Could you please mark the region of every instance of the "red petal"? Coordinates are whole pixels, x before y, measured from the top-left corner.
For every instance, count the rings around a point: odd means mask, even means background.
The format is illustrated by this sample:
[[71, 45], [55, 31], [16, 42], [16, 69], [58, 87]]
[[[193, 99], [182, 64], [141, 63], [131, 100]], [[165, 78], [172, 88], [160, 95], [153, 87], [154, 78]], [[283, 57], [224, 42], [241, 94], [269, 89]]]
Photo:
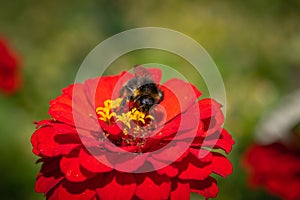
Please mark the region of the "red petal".
[[127, 72], [123, 72], [123, 73], [113, 76], [105, 76], [100, 78], [87, 80], [85, 83], [85, 90], [86, 90], [88, 94], [88, 98], [93, 100], [95, 101], [91, 104], [96, 106], [94, 107], [96, 108], [104, 105], [104, 101], [108, 99], [115, 99], [119, 97], [120, 95], [120, 91], [123, 87], [133, 76], [132, 74]]
[[203, 128], [205, 132], [203, 136], [209, 136], [220, 130], [222, 125], [224, 122], [224, 117], [221, 109], [221, 105], [219, 103], [212, 99], [204, 99], [199, 101], [199, 104], [200, 116], [204, 126]]
[[85, 150], [81, 149], [79, 155], [79, 160], [82, 167], [91, 172], [96, 173], [101, 173], [108, 172], [112, 170], [111, 168], [103, 164], [99, 161], [93, 156]]
[[154, 82], [158, 84], [160, 83], [162, 76], [162, 71], [158, 68], [147, 68], [147, 69], [151, 75]]
[[232, 150], [232, 146], [234, 143], [233, 139], [232, 138], [227, 132], [225, 129], [222, 129], [221, 135], [220, 136], [217, 132], [216, 134], [209, 137], [204, 140], [202, 145], [205, 147], [209, 147], [215, 149], [220, 149], [224, 150], [227, 154]]
[[166, 142], [173, 141], [185, 141], [186, 144], [191, 143], [194, 139], [196, 137], [197, 131], [202, 125], [201, 121], [199, 121], [199, 115], [197, 118], [196, 114], [193, 109], [193, 108], [198, 106], [195, 104], [189, 108], [190, 109], [183, 114], [179, 115], [178, 115], [174, 118], [165, 124], [163, 128], [155, 135], [147, 139], [144, 148], [143, 146], [144, 151], [155, 151], [163, 145], [161, 145], [161, 141], [165, 140]]
[[74, 125], [73, 117], [72, 112], [72, 92], [74, 85], [71, 85], [64, 89], [63, 90], [63, 94], [58, 97], [55, 99], [50, 101], [50, 107], [48, 112], [56, 120], [64, 122], [68, 124]]
[[230, 153], [232, 149], [232, 145], [235, 144], [235, 143], [232, 137], [226, 129], [222, 129], [221, 134], [221, 136], [216, 146], [217, 148], [221, 148], [222, 149], [228, 154]]
[[136, 189], [136, 185], [135, 180], [132, 174], [126, 173], [107, 173], [109, 174], [105, 174], [101, 183], [101, 186], [97, 188], [96, 192], [97, 192], [98, 197], [102, 200], [121, 199], [127, 200], [132, 199], [133, 196]]
[[42, 158], [37, 161], [40, 162], [45, 162], [42, 164], [41, 171], [40, 169], [41, 173], [41, 174], [45, 175], [59, 169], [60, 158], [58, 157], [54, 157], [56, 158]]
[[216, 180], [210, 177], [208, 177], [208, 178], [202, 181], [190, 181], [190, 187], [192, 192], [195, 192], [205, 197], [206, 198], [214, 198], [216, 197], [218, 193], [218, 189], [217, 185]]
[[86, 93], [85, 86], [86, 85], [79, 84], [75, 84], [72, 93], [72, 112], [76, 125], [75, 123], [77, 130], [80, 126], [80, 128], [91, 130], [93, 131], [97, 131], [99, 130], [99, 126], [98, 121], [95, 110], [94, 104], [92, 101], [93, 99], [88, 98]]
[[50, 197], [53, 192], [54, 188], [59, 184], [64, 177], [62, 173], [60, 172], [59, 168], [59, 164], [60, 158], [42, 158], [37, 161], [39, 162], [43, 162], [40, 173], [38, 174], [37, 179], [35, 186], [35, 191], [38, 192], [42, 192], [46, 195]]
[[135, 174], [135, 176], [137, 183], [139, 183], [136, 190], [136, 196], [141, 199], [145, 200], [160, 199], [168, 199], [169, 196], [171, 191], [171, 186], [170, 179], [165, 176], [158, 175], [157, 173], [149, 173], [145, 174]]
[[169, 147], [166, 146], [163, 148], [151, 153], [151, 156], [156, 159], [162, 161], [167, 161], [171, 162], [175, 161], [179, 158], [186, 152], [189, 147], [189, 144], [185, 142], [174, 142], [173, 144], [169, 144]]
[[203, 125], [199, 117], [199, 113], [195, 112], [198, 108], [198, 104], [194, 104], [184, 113], [180, 115], [178, 115], [170, 121], [164, 125], [164, 126], [157, 135], [154, 136], [149, 139], [152, 140], [150, 139], [159, 140], [176, 140], [180, 141], [184, 140], [187, 142], [191, 142], [195, 138], [197, 134], [197, 130], [200, 129]]
[[213, 157], [211, 152], [205, 149], [196, 149], [190, 148], [189, 151], [195, 158], [200, 160], [202, 162], [211, 162]]
[[96, 194], [95, 189], [94, 191], [94, 186], [91, 182], [79, 183], [72, 183], [67, 181], [63, 181], [61, 185], [57, 188], [58, 193], [57, 195], [57, 199], [66, 200], [90, 200], [95, 198]]
[[[161, 162], [151, 157], [150, 157], [146, 160], [151, 163], [153, 167], [153, 170], [156, 170], [158, 174], [163, 175], [167, 175], [169, 177], [174, 177], [178, 175], [179, 171], [175, 164], [171, 164], [167, 162]], [[147, 167], [150, 169], [151, 169], [148, 165]], [[163, 167], [164, 166], [166, 167]]]
[[133, 172], [139, 168], [144, 165], [145, 161], [146, 160], [148, 155], [146, 154], [136, 155], [132, 153], [127, 153], [123, 155], [121, 154], [116, 155], [114, 152], [114, 154], [117, 156], [113, 156], [116, 158], [114, 162], [113, 163], [111, 159], [110, 162], [115, 164], [116, 169], [121, 170], [119, 171]]
[[38, 136], [38, 135], [36, 131], [35, 131], [31, 137], [31, 143], [33, 148], [32, 151], [35, 155], [39, 155], [40, 153], [39, 149], [37, 148], [38, 144], [38, 138], [37, 140]]
[[201, 100], [197, 103], [199, 103], [200, 114], [201, 119], [209, 118], [210, 117], [216, 115], [216, 113], [220, 111], [221, 107], [221, 104], [220, 104], [213, 99], [209, 98], [206, 98]]
[[57, 134], [52, 127], [43, 127], [35, 131], [32, 137], [33, 152], [37, 155], [41, 156], [56, 156], [53, 152], [54, 149], [60, 145], [55, 142], [54, 138], [56, 135]]
[[232, 172], [232, 165], [230, 161], [225, 157], [222, 154], [218, 153], [213, 153], [213, 159], [212, 163], [213, 167], [213, 172], [225, 178], [227, 176], [231, 174]]
[[176, 184], [172, 184], [175, 185], [173, 190], [173, 187], [172, 186], [172, 190], [171, 194], [170, 199], [179, 200], [190, 200], [190, 187], [188, 183], [182, 183], [178, 181], [177, 180]]
[[[38, 155], [54, 157], [55, 156], [64, 155], [69, 154], [72, 150], [81, 145], [80, 142], [78, 135], [74, 134], [74, 128], [70, 128], [70, 126], [63, 124], [52, 123], [51, 125], [42, 126], [37, 130], [34, 133], [31, 140], [32, 142], [33, 148], [33, 152]], [[67, 133], [69, 134], [63, 134], [60, 132]]]
[[168, 166], [157, 171], [158, 174], [162, 175], [164, 174], [168, 176], [169, 177], [176, 177], [178, 175], [179, 171], [175, 166], [171, 164], [172, 165], [168, 165]]
[[50, 200], [59, 200], [59, 195], [58, 197], [59, 191], [57, 188], [60, 186], [58, 184], [57, 187], [52, 189], [52, 190], [49, 191], [46, 195], [47, 198], [45, 199]]
[[163, 84], [161, 88], [163, 90], [164, 94], [164, 100], [159, 104], [164, 107], [167, 113], [166, 122], [167, 122], [173, 118], [177, 115], [187, 110], [190, 106], [196, 102], [198, 98], [201, 94], [194, 86], [181, 80], [177, 79], [171, 79]]
[[63, 94], [50, 102], [49, 114], [55, 119], [59, 121], [64, 122], [73, 126], [84, 128], [91, 130], [98, 131], [99, 129], [98, 121], [95, 112], [95, 107], [91, 103], [91, 99], [88, 99], [85, 92], [83, 84], [77, 83], [78, 84], [71, 85], [63, 90]]
[[[181, 174], [179, 176], [180, 179], [189, 180], [203, 180], [209, 176], [212, 172], [212, 167], [211, 163], [207, 163], [201, 162], [201, 161], [190, 154], [187, 159], [187, 160], [183, 160], [181, 164], [179, 162], [179, 169], [181, 172]], [[187, 167], [185, 163], [183, 162], [188, 161], [187, 163]]]
[[94, 174], [89, 172], [85, 170], [80, 167], [79, 158], [77, 157], [67, 157], [63, 156], [60, 162], [60, 168], [63, 174], [64, 172], [66, 179], [72, 182], [80, 182], [84, 181], [88, 178], [89, 178], [96, 174]]
[[164, 127], [155, 135], [154, 135], [146, 140], [146, 145], [145, 143], [144, 150], [147, 151], [154, 151], [151, 149], [157, 149], [156, 144], [162, 143], [160, 142], [163, 140], [167, 140], [165, 139], [171, 140], [177, 133], [182, 117], [180, 114], [173, 119], [164, 125]]
[[111, 143], [103, 143], [103, 146], [96, 148], [89, 148], [89, 153], [96, 157], [96, 159], [102, 162], [103, 164], [108, 166], [120, 170], [118, 171], [128, 172], [132, 172], [136, 170], [142, 166], [147, 158], [148, 154], [136, 154], [124, 151], [125, 150], [120, 149], [113, 144]]
[[36, 180], [35, 187], [35, 191], [38, 193], [42, 193], [46, 194], [47, 193], [54, 187], [59, 183], [61, 182], [63, 178], [64, 178], [62, 174], [59, 170], [56, 170], [52, 172], [47, 174], [48, 175], [41, 175], [43, 174], [38, 175], [37, 179]]

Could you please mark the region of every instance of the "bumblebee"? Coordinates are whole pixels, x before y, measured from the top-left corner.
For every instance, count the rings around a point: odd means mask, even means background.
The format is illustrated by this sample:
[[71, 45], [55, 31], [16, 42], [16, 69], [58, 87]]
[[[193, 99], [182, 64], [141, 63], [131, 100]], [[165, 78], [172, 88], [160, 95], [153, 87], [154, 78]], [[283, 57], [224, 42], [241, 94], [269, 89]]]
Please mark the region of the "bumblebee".
[[126, 102], [129, 102], [129, 110], [135, 108], [141, 112], [148, 114], [152, 106], [159, 103], [163, 100], [164, 96], [164, 95], [163, 91], [158, 88], [156, 84], [153, 80], [151, 75], [147, 69], [141, 66], [135, 66], [134, 68], [134, 72], [135, 76], [127, 82], [121, 90], [119, 95], [124, 98], [123, 99], [121, 103], [121, 107], [120, 111], [121, 113]]

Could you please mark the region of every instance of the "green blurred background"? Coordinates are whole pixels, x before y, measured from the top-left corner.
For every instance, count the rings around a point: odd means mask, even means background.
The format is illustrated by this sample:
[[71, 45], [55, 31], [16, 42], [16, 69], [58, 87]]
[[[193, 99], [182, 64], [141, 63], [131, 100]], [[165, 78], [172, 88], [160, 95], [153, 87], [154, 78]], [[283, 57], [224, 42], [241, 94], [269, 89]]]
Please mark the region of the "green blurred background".
[[[24, 81], [22, 89], [16, 94], [12, 96], [5, 96], [0, 93], [0, 163], [0, 199], [21, 199], [30, 200], [43, 199], [43, 194], [35, 194], [33, 189], [36, 175], [41, 167], [35, 164], [36, 158], [31, 152], [30, 137], [34, 130], [33, 121], [49, 118], [47, 113], [49, 101], [59, 95], [62, 89], [73, 82], [81, 63], [87, 54], [99, 43], [110, 36], [125, 30], [138, 27], [151, 26], [165, 27], [179, 31], [195, 39], [207, 50], [218, 66], [224, 80], [227, 96], [227, 113], [225, 126], [232, 134], [236, 142], [233, 151], [230, 156], [234, 166], [234, 173], [226, 179], [217, 179], [220, 190], [217, 200], [277, 199], [260, 190], [253, 191], [246, 185], [246, 174], [240, 165], [240, 158], [246, 148], [253, 140], [253, 133], [255, 126], [265, 112], [273, 108], [283, 95], [289, 93], [298, 87], [300, 80], [300, 1], [295, 0], [251, 1], [209, 1], [185, 0], [145, 1], [90, 1], [86, 2], [78, 0], [70, 1], [65, 0], [57, 1], [20, 0], [12, 1], [0, 0], [0, 34], [8, 38], [14, 48], [22, 56], [23, 65], [22, 69]], [[115, 73], [139, 63], [155, 62], [168, 65], [180, 70], [186, 63], [178, 57], [161, 52], [146, 51], [142, 52], [135, 52], [121, 58], [113, 64], [119, 67]], [[202, 90], [202, 84], [197, 82], [198, 78], [190, 76], [192, 72], [190, 68], [184, 71], [189, 79]]]

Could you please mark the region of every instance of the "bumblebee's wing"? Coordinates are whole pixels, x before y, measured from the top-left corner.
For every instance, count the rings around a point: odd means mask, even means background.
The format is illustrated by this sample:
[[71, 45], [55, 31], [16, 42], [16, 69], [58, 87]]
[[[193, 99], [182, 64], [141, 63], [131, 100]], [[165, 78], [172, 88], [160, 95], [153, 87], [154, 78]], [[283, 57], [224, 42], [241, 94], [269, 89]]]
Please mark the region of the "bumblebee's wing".
[[147, 83], [154, 83], [154, 82], [150, 73], [147, 69], [139, 65], [137, 66], [135, 66], [134, 69], [135, 77], [138, 85], [144, 84]]
[[137, 77], [150, 76], [151, 78], [151, 76], [148, 70], [140, 65], [136, 65], [134, 68], [134, 72]]

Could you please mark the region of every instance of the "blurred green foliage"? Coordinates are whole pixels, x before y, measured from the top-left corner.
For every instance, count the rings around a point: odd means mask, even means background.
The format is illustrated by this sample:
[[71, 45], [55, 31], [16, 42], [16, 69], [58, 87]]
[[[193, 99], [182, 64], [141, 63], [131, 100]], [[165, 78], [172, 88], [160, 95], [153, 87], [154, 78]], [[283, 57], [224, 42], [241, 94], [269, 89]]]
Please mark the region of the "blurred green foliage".
[[[61, 89], [73, 83], [77, 70], [87, 54], [99, 43], [108, 37], [127, 29], [138, 27], [151, 26], [165, 27], [179, 31], [192, 37], [205, 48], [215, 61], [223, 77], [227, 94], [227, 111], [225, 127], [233, 134], [236, 144], [230, 157], [234, 166], [234, 173], [226, 179], [219, 179], [220, 192], [217, 199], [277, 199], [260, 190], [255, 192], [247, 187], [246, 175], [241, 166], [241, 156], [246, 148], [253, 140], [253, 132], [256, 124], [264, 112], [271, 109], [283, 95], [288, 93], [299, 87], [300, 63], [300, 4], [298, 0], [249, 1], [205, 1], [186, 1], [182, 0], [148, 1], [82, 1], [78, 0], [70, 1], [48, 1], [26, 0], [6, 1], [2, 0], [0, 6], [0, 34], [8, 38], [12, 45], [19, 53], [22, 58], [24, 82], [22, 90], [12, 96], [0, 95], [0, 175], [1, 179], [0, 188], [0, 199], [43, 199], [42, 195], [33, 193], [34, 182], [40, 166], [35, 164], [36, 157], [31, 154], [30, 136], [34, 130], [33, 122], [39, 120], [47, 118], [48, 102], [60, 94]], [[112, 64], [119, 68], [106, 73], [115, 73], [139, 63], [155, 62], [169, 65], [179, 70], [185, 68], [187, 63], [178, 57], [161, 52], [142, 51], [133, 53], [118, 60]], [[198, 82], [199, 77], [192, 77], [192, 68], [186, 68], [184, 74], [199, 87], [203, 86]]]

